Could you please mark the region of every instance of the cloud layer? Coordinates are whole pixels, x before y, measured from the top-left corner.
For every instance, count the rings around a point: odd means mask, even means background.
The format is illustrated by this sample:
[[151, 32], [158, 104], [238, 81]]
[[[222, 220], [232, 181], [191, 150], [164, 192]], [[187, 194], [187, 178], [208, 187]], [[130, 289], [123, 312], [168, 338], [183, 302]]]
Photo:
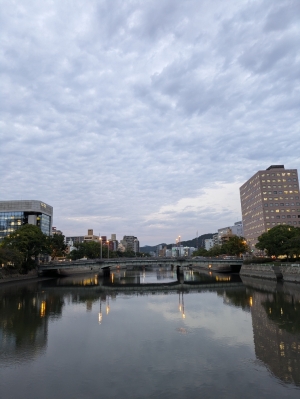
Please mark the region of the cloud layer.
[[142, 244], [155, 244], [162, 241], [171, 242], [180, 234], [184, 240], [203, 233], [213, 232], [240, 219], [239, 186], [258, 170], [278, 163], [290, 168], [299, 168], [300, 59], [299, 55], [300, 5], [298, 0], [213, 1], [180, 0], [117, 1], [95, 0], [64, 2], [53, 0], [19, 2], [3, 0], [0, 21], [2, 28], [0, 61], [2, 85], [0, 167], [1, 199], [39, 199], [54, 206], [54, 225], [68, 235], [84, 235], [88, 227], [105, 234], [117, 233], [118, 239], [124, 234], [137, 234]]

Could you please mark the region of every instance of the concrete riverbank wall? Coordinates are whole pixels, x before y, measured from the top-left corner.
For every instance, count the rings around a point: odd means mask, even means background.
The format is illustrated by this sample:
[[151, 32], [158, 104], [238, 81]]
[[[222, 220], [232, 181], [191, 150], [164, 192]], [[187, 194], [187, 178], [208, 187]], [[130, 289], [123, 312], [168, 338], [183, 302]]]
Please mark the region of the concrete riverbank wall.
[[300, 264], [278, 264], [280, 265], [272, 264], [250, 264], [248, 265], [243, 265], [240, 272], [240, 276], [246, 276], [250, 277], [267, 279], [276, 281], [281, 280], [288, 282], [300, 283]]

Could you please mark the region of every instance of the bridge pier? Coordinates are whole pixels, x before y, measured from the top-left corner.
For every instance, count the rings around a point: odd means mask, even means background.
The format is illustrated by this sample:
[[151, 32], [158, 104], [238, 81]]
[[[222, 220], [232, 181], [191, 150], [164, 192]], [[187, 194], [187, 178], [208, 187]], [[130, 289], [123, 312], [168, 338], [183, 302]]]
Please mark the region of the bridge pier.
[[110, 277], [110, 267], [106, 267], [102, 268], [103, 273], [103, 277]]

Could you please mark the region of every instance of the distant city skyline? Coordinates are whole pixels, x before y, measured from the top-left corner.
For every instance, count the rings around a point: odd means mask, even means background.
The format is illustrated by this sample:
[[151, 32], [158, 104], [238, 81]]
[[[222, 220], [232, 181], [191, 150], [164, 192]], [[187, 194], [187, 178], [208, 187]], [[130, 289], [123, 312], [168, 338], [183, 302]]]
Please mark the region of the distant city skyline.
[[13, 2], [3, 0], [1, 24], [1, 43], [4, 56], [0, 60], [2, 87], [0, 149], [0, 200], [39, 200], [53, 206], [53, 224], [67, 236], [84, 235], [89, 228], [102, 235], [116, 233], [118, 238], [128, 235], [138, 236], [141, 246], [174, 241], [179, 234], [184, 241], [207, 233], [212, 233], [241, 219], [239, 187], [258, 171], [274, 164], [284, 164], [286, 168], [300, 169], [299, 112], [299, 72], [300, 2], [296, 0], [269, 1], [259, 0], [252, 2], [244, 0], [187, 1], [175, 0], [120, 2], [88, 0], [83, 4], [76, 0], [70, 4], [56, 0]]

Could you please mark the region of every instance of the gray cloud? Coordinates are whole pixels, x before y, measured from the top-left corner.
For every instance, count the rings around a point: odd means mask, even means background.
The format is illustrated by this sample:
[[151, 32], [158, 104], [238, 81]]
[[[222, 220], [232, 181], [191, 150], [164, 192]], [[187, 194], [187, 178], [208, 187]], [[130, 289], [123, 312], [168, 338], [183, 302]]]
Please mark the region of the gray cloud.
[[[193, 238], [198, 229], [200, 235], [240, 220], [239, 186], [255, 172], [275, 163], [282, 163], [289, 167], [299, 167], [299, 87], [300, 69], [298, 52], [299, 22], [299, 5], [297, 1], [233, 1], [174, 1], [115, 1], [113, 7], [110, 1], [65, 2], [29, 0], [23, 4], [1, 0], [3, 12], [0, 19], [2, 28], [0, 57], [2, 90], [1, 109], [0, 183], [2, 199], [27, 198], [40, 199], [54, 206], [54, 224], [68, 234], [84, 234], [89, 227], [108, 235], [138, 234], [142, 244], [154, 244], [162, 241], [171, 242], [179, 233], [184, 238]], [[231, 197], [225, 199], [218, 188], [219, 182], [230, 188]], [[199, 197], [199, 208], [188, 208], [186, 202], [197, 201]]]

